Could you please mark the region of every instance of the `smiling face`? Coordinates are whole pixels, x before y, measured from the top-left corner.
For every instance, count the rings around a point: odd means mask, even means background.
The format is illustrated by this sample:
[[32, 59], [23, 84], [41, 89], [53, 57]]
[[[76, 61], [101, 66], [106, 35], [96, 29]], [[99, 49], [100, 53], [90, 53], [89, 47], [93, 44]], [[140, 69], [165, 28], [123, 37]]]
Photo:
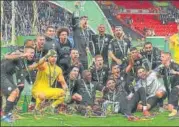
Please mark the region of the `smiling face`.
[[151, 54], [153, 49], [153, 48], [152, 44], [147, 44], [144, 46], [144, 50], [145, 50], [147, 54]]
[[114, 33], [116, 37], [120, 38], [124, 33], [122, 29], [120, 28], [115, 28], [115, 33]]
[[147, 71], [144, 69], [142, 68], [138, 70], [137, 73], [138, 77], [141, 79], [146, 79], [147, 75]]
[[72, 80], [76, 80], [78, 78], [79, 72], [79, 68], [75, 67], [71, 70], [70, 75], [70, 79]]
[[92, 76], [90, 71], [84, 70], [83, 73], [83, 79], [87, 81], [87, 82], [91, 82]]
[[46, 36], [51, 37], [49, 38], [53, 38], [55, 35], [55, 29], [53, 27], [49, 27], [46, 32]]
[[113, 80], [108, 80], [106, 86], [107, 88], [113, 91], [114, 89], [115, 91], [116, 84], [117, 83]]

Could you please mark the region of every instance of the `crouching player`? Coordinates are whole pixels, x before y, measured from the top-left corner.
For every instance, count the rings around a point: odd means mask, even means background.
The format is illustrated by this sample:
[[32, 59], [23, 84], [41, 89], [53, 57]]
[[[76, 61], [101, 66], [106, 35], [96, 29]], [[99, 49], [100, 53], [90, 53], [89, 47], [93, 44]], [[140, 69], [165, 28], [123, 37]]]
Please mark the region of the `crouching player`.
[[12, 113], [10, 112], [14, 109], [13, 108], [17, 103], [19, 95], [19, 91], [18, 87], [14, 81], [13, 80], [13, 74], [15, 74], [17, 69], [20, 71], [29, 71], [34, 69], [43, 63], [47, 58], [53, 54], [53, 51], [50, 50], [47, 55], [43, 57], [43, 58], [39, 60], [39, 62], [27, 67], [27, 66], [24, 61], [27, 60], [32, 60], [34, 55], [34, 48], [32, 47], [25, 47], [24, 52], [20, 54], [19, 54], [12, 60], [2, 60], [1, 65], [1, 91], [3, 95], [7, 98], [5, 107], [4, 111], [4, 115], [2, 118], [2, 120], [8, 122], [12, 122], [11, 115]]
[[[137, 70], [137, 74], [140, 80], [137, 82], [136, 89], [142, 87], [144, 87], [146, 96], [147, 104], [147, 109], [149, 110], [156, 106], [159, 101], [164, 99], [165, 97], [166, 99], [166, 91], [165, 87], [159, 80], [157, 76], [157, 73], [153, 71], [148, 71], [144, 68], [143, 67], [139, 67]], [[138, 106], [139, 110], [141, 106]]]
[[[35, 110], [38, 111], [41, 107], [42, 102], [43, 102], [47, 99], [51, 100], [52, 99], [56, 100], [51, 104], [51, 111], [54, 113], [56, 107], [60, 104], [64, 102], [65, 94], [66, 89], [67, 91], [67, 85], [64, 78], [61, 68], [56, 65], [57, 57], [56, 51], [54, 54], [49, 57], [47, 62], [45, 62], [39, 66], [38, 65], [38, 70], [36, 79], [32, 89], [32, 96], [36, 99], [36, 103]], [[53, 88], [51, 87], [56, 80], [62, 85], [62, 89], [60, 88]]]
[[124, 113], [126, 111], [127, 99], [126, 100], [127, 93], [124, 91], [120, 89], [116, 85], [116, 83], [114, 79], [112, 78], [108, 79], [107, 82], [106, 86], [103, 90], [103, 96], [104, 102], [102, 103], [102, 107], [104, 115], [107, 115], [108, 111], [108, 108], [111, 107], [111, 108], [110, 112], [113, 113]]
[[[163, 84], [161, 84], [156, 74], [156, 72], [152, 71], [148, 71], [143, 67], [138, 67], [137, 70], [137, 75], [139, 78], [139, 79], [135, 87], [135, 92], [130, 94], [130, 95], [128, 98], [129, 101], [127, 106], [127, 110], [126, 114], [129, 119], [132, 119], [136, 117], [133, 117], [132, 112], [135, 112], [137, 109], [142, 111], [143, 109], [143, 115], [148, 117], [152, 115], [150, 114], [149, 110], [150, 110], [157, 105], [157, 103], [161, 100], [159, 99], [164, 99], [166, 96], [166, 90]], [[142, 104], [138, 102], [141, 101], [142, 101]]]

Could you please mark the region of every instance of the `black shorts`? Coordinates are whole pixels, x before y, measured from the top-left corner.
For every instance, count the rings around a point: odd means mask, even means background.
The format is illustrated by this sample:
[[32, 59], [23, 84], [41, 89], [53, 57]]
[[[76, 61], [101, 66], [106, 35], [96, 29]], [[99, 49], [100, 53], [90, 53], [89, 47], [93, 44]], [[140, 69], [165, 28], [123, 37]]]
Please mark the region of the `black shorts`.
[[160, 100], [162, 100], [166, 98], [167, 95], [166, 92], [162, 98], [158, 98], [157, 96], [153, 96], [147, 99], [147, 104], [150, 104], [151, 105], [151, 109], [156, 106], [159, 101], [160, 103]]
[[1, 92], [2, 92], [4, 96], [9, 96], [11, 92], [17, 88], [17, 86], [13, 81], [13, 77], [11, 76], [2, 76], [1, 74]]
[[154, 96], [147, 99], [147, 104], [150, 104], [152, 109], [154, 107], [156, 106], [159, 99], [158, 97]]

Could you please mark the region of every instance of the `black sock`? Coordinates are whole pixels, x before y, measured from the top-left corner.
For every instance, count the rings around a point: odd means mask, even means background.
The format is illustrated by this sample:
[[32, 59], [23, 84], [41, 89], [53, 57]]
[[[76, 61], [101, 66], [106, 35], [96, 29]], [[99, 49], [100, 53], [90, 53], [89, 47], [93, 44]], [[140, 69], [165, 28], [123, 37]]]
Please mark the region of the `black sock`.
[[10, 112], [11, 112], [12, 108], [13, 110], [14, 102], [11, 102], [7, 100], [6, 103], [6, 104], [5, 108], [4, 113], [7, 114]]

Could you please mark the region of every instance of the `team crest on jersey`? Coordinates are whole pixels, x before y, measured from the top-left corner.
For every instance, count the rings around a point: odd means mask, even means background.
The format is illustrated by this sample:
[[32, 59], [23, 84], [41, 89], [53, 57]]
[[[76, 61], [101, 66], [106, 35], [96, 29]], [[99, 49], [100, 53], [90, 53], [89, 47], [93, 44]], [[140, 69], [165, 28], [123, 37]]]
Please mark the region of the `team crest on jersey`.
[[125, 79], [122, 77], [119, 78], [123, 81]]
[[12, 87], [8, 87], [8, 91], [11, 91], [12, 89]]
[[108, 38], [105, 38], [106, 43], [108, 40]]
[[140, 61], [135, 62], [139, 65], [140, 63]]

